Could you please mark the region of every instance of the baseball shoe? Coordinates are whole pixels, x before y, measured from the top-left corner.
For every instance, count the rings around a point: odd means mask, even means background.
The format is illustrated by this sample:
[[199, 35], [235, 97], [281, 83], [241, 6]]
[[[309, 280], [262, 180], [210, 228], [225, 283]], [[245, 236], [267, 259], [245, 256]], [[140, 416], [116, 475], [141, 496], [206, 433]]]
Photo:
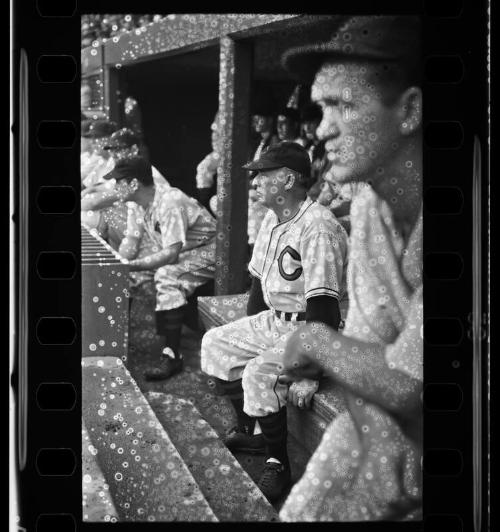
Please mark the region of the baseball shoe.
[[159, 366], [145, 370], [143, 374], [146, 380], [150, 381], [167, 379], [183, 370], [183, 361], [182, 357], [175, 358], [171, 349], [165, 348], [162, 353]]
[[248, 433], [248, 429], [235, 426], [228, 431], [227, 435], [223, 438], [223, 442], [225, 445], [231, 452], [236, 451], [244, 452], [252, 454], [261, 454], [265, 453], [265, 444], [263, 434], [252, 435]]
[[274, 502], [282, 496], [290, 484], [291, 476], [290, 468], [288, 464], [284, 465], [277, 461], [267, 461], [265, 464], [264, 469], [257, 485], [261, 491], [270, 502]]

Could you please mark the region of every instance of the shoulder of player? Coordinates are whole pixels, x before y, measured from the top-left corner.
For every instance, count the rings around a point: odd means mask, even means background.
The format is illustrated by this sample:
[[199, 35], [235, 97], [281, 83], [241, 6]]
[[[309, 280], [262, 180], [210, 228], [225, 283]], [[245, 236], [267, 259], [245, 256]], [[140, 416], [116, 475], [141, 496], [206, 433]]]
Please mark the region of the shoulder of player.
[[159, 195], [162, 208], [169, 208], [178, 207], [185, 204], [189, 203], [192, 199], [188, 196], [181, 190], [175, 187], [170, 186], [165, 184], [155, 184], [155, 187]]
[[342, 235], [345, 231], [331, 211], [326, 207], [314, 201], [305, 211], [303, 215], [302, 225], [303, 227], [303, 235], [305, 238], [322, 233], [329, 233]]

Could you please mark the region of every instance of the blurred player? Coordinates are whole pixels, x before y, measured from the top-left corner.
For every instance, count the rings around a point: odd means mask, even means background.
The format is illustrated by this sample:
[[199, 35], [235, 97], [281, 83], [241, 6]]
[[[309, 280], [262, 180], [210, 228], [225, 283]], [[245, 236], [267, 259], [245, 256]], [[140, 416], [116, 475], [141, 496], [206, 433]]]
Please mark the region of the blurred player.
[[324, 117], [316, 133], [323, 139], [332, 165], [332, 176], [339, 184], [369, 182], [353, 200], [348, 275], [349, 308], [343, 335], [321, 323], [305, 324], [289, 338], [284, 357], [285, 375], [279, 379], [285, 383], [322, 372], [339, 384], [345, 400], [345, 407], [328, 427], [303, 476], [293, 488], [280, 513], [282, 521], [349, 521], [421, 519], [422, 487], [422, 303], [422, 137], [421, 133], [422, 99], [420, 85], [419, 24], [417, 17], [361, 17], [350, 19], [327, 41], [288, 51], [283, 62], [290, 72], [314, 79], [310, 96], [322, 107]]

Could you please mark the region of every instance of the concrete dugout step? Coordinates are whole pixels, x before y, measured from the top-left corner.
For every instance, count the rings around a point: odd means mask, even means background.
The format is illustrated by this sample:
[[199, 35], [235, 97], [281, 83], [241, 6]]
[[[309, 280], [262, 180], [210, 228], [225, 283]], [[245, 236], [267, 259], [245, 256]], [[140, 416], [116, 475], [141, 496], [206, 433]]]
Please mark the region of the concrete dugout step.
[[186, 464], [203, 494], [219, 521], [238, 521], [242, 522], [257, 521], [279, 521], [277, 513], [233, 455], [224, 445], [215, 431], [201, 415], [192, 402], [171, 394], [148, 392], [146, 398]]
[[183, 460], [134, 381], [120, 359], [116, 357], [87, 357], [82, 360], [82, 410], [83, 418], [91, 443], [97, 452], [95, 457], [107, 484], [119, 521], [195, 521], [216, 522], [217, 518]]
[[109, 492], [109, 487], [100, 468], [96, 458], [97, 450], [92, 444], [89, 437], [84, 423], [82, 423], [82, 513], [83, 521], [88, 522], [116, 522], [119, 518]]

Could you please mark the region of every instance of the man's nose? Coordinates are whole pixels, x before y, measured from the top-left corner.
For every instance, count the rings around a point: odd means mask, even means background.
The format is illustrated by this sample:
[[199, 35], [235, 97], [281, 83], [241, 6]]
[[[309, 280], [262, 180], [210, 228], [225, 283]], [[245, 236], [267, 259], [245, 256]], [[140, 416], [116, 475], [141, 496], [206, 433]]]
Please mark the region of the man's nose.
[[340, 130], [338, 124], [333, 119], [327, 120], [323, 119], [316, 130], [316, 135], [319, 140], [332, 139], [338, 137], [340, 134]]

